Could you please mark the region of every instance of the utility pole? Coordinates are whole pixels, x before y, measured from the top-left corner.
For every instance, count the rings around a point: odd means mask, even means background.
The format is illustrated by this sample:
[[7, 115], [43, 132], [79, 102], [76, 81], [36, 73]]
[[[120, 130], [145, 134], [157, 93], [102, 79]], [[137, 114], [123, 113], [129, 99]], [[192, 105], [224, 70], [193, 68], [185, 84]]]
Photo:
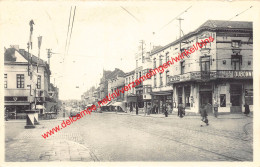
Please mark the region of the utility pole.
[[38, 74], [38, 69], [40, 56], [40, 49], [42, 40], [42, 36], [39, 36], [38, 39], [38, 53], [37, 66], [37, 72]]
[[[29, 23], [30, 27], [30, 31], [29, 40], [27, 44], [28, 50], [28, 77], [30, 74], [30, 81], [31, 79], [30, 88], [30, 96], [28, 97], [31, 97], [32, 81], [32, 69], [33, 71], [32, 66], [32, 55], [31, 57], [29, 50], [30, 52], [30, 46], [32, 50], [32, 39], [33, 29], [34, 21], [32, 20], [31, 19]], [[31, 99], [30, 101], [30, 110], [31, 108]], [[30, 66], [31, 63], [31, 68]]]
[[144, 63], [143, 51], [144, 47], [143, 49], [144, 41], [145, 40], [141, 40], [140, 42], [141, 44], [141, 51], [142, 59], [142, 63]]
[[49, 67], [50, 65], [50, 59], [52, 54], [51, 49], [47, 49], [48, 61]]

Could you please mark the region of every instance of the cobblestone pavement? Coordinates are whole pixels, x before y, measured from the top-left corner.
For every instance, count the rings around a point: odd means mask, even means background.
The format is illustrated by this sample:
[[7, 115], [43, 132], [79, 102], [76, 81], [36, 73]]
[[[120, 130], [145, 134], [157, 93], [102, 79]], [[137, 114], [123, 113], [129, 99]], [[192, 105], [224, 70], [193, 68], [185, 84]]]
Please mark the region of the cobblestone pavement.
[[121, 113], [94, 113], [86, 116], [47, 139], [42, 139], [41, 134], [54, 127], [60, 124], [62, 120], [50, 121], [41, 121], [37, 128], [33, 129], [22, 129], [25, 123], [17, 122], [6, 122], [6, 161], [253, 161], [253, 150], [252, 146], [253, 140], [252, 136], [253, 130], [252, 117], [246, 117], [242, 115], [221, 115], [219, 118], [209, 117], [210, 125], [201, 127], [200, 117], [196, 116], [187, 116], [181, 119], [175, 115], [171, 115], [166, 118], [161, 115], [138, 116]]
[[62, 119], [60, 118], [56, 120], [41, 120], [39, 125], [37, 125], [35, 129], [24, 129], [25, 120], [13, 121], [9, 121], [5, 123], [6, 129], [6, 142], [5, 151], [6, 155], [5, 157], [5, 161], [10, 162], [36, 161], [90, 161], [94, 161], [98, 160], [93, 155], [89, 149], [89, 148], [82, 144], [83, 140], [81, 136], [75, 127], [67, 128], [48, 138], [44, 139], [41, 135], [45, 132], [53, 128], [53, 127], [61, 124]]

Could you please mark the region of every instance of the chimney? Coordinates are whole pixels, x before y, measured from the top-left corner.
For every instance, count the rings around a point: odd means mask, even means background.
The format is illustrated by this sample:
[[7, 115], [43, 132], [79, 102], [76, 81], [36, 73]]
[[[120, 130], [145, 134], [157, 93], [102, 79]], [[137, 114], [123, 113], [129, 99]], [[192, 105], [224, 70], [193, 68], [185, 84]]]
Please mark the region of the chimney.
[[18, 52], [19, 50], [19, 45], [10, 45], [11, 48], [15, 48]]

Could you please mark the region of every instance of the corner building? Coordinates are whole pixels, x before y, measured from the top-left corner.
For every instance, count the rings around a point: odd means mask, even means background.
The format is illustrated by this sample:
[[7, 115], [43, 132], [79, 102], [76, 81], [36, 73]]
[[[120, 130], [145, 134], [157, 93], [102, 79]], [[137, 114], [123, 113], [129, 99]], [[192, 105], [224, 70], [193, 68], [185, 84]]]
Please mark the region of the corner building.
[[[253, 37], [252, 22], [228, 21], [208, 20], [197, 29], [187, 34], [175, 41], [152, 53], [153, 62], [157, 67], [162, 63], [167, 62], [171, 57], [175, 57], [186, 49], [187, 50], [197, 43], [209, 38], [211, 36], [215, 40], [199, 48], [189, 56], [184, 58], [170, 66], [164, 73], [152, 77], [153, 81], [153, 87], [152, 91], [153, 104], [159, 103], [159, 107], [164, 102], [172, 104], [173, 110], [177, 111], [178, 104], [184, 104], [186, 112], [194, 112], [199, 113], [199, 109], [202, 104], [209, 103], [213, 105], [218, 105], [218, 112], [224, 112], [239, 113], [244, 112], [244, 106], [247, 102], [252, 112], [253, 104]], [[172, 94], [172, 98], [167, 97]], [[161, 94], [161, 97], [155, 97]]]

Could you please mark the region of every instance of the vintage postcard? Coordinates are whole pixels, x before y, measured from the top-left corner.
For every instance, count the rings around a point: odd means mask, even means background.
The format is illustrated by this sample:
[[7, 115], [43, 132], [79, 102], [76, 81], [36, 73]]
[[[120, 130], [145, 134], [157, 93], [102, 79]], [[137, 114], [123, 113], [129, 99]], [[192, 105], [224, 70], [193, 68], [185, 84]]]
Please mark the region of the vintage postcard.
[[113, 164], [139, 166], [175, 165], [198, 166], [259, 166], [259, 116], [259, 66], [260, 3], [255, 1], [100, 1], [0, 1], [0, 8], [1, 82], [1, 146], [1, 166], [75, 166], [96, 165], [109, 166]]

